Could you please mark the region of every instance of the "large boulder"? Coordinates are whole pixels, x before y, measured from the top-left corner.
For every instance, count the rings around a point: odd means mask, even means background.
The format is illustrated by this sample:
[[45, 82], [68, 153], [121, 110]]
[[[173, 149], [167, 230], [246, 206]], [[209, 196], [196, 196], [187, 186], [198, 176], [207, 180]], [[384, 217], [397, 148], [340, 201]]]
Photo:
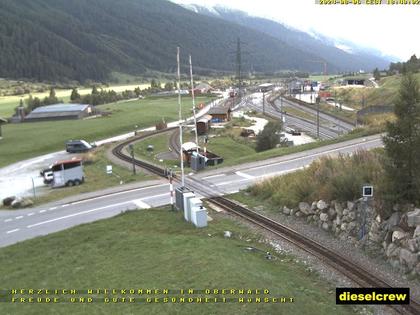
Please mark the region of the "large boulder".
[[17, 198], [13, 200], [11, 204], [12, 207], [16, 209], [21, 208], [22, 206], [22, 200], [21, 198]]
[[417, 208], [413, 211], [407, 212], [407, 223], [409, 227], [415, 227], [419, 225], [420, 225], [420, 209], [418, 208]]
[[387, 221], [386, 228], [387, 230], [391, 229], [394, 226], [398, 225], [401, 219], [401, 213], [399, 212], [393, 212], [393, 213]]
[[341, 225], [341, 220], [339, 216], [337, 216], [333, 222], [333, 224], [338, 226]]
[[417, 265], [418, 261], [418, 254], [411, 253], [409, 250], [402, 248], [399, 253], [400, 263], [404, 263], [406, 264], [408, 268], [412, 269]]
[[328, 214], [331, 220], [335, 218], [336, 214], [336, 212], [334, 208], [330, 208], [328, 211]]
[[327, 231], [329, 230], [330, 226], [327, 222], [325, 222], [322, 224], [322, 228]]
[[414, 270], [416, 271], [417, 275], [419, 275], [420, 277], [420, 261], [416, 266]]
[[337, 202], [335, 202], [334, 207], [336, 212], [338, 216], [341, 216], [343, 213], [343, 207], [341, 203]]
[[399, 257], [400, 249], [396, 244], [392, 243], [390, 243], [385, 252], [385, 253], [388, 258], [395, 257]]
[[7, 207], [10, 206], [11, 206], [12, 202], [17, 198], [15, 196], [11, 196], [11, 197], [4, 198], [2, 202], [3, 202], [3, 205]]
[[320, 199], [317, 203], [317, 208], [322, 211], [325, 211], [323, 210], [327, 209], [328, 206], [325, 201], [321, 200]]
[[397, 230], [393, 232], [392, 237], [392, 242], [398, 242], [403, 240], [404, 239], [408, 238], [409, 234], [405, 232], [400, 230]]
[[299, 207], [300, 212], [301, 212], [306, 215], [310, 215], [315, 213], [311, 208], [311, 207], [308, 203], [304, 202], [300, 202], [298, 207]]
[[407, 246], [410, 251], [414, 253], [417, 252], [418, 252], [419, 248], [420, 238], [418, 239], [409, 239], [407, 242]]
[[354, 232], [355, 229], [357, 225], [356, 222], [353, 221], [349, 223], [347, 229], [347, 230], [349, 233]]
[[355, 203], [350, 201], [347, 201], [347, 208], [350, 212], [351, 211], [355, 210]]
[[415, 230], [413, 235], [413, 239], [414, 238], [420, 237], [420, 225], [418, 225]]
[[24, 208], [33, 206], [34, 202], [31, 199], [27, 198], [23, 198], [21, 202], [21, 207]]
[[320, 220], [324, 222], [328, 221], [328, 214], [326, 213], [321, 213], [320, 216]]
[[290, 211], [291, 211], [288, 207], [284, 206], [283, 209], [283, 211], [282, 212], [287, 215], [290, 215]]

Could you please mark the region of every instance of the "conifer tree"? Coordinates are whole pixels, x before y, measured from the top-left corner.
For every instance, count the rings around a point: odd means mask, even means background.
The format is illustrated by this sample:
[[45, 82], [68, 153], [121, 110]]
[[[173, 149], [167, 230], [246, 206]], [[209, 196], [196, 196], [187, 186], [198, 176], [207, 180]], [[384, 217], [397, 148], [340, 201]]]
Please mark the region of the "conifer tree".
[[403, 202], [415, 203], [420, 201], [420, 96], [419, 85], [416, 79], [411, 73], [407, 73], [402, 78], [398, 97], [396, 101], [394, 110], [396, 117], [396, 121], [387, 123], [387, 135], [383, 138], [385, 146], [387, 161], [385, 168], [388, 181], [388, 195], [389, 201], [402, 203]]

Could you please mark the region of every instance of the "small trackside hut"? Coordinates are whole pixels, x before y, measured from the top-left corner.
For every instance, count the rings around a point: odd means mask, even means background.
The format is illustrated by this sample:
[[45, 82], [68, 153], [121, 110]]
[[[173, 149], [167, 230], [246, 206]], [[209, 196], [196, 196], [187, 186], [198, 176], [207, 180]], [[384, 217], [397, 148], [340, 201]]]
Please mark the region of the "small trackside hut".
[[212, 116], [210, 115], [205, 115], [197, 121], [197, 127], [196, 125], [198, 135], [203, 135], [208, 133], [209, 129], [210, 129]]
[[67, 160], [63, 161], [59, 161], [53, 164], [51, 168], [53, 173], [53, 179], [51, 184], [53, 188], [61, 187], [66, 186], [75, 186], [79, 185], [84, 182], [84, 177], [82, 159], [76, 158], [78, 159]]

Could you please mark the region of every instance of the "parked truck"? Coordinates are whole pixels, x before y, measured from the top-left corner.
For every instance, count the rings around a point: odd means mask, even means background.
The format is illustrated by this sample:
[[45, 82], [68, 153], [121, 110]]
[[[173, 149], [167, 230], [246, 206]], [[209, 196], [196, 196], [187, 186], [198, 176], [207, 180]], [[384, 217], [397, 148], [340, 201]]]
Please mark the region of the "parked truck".
[[53, 175], [52, 186], [53, 188], [67, 186], [76, 186], [82, 184], [84, 181], [84, 175], [83, 168], [82, 159], [77, 158], [71, 160], [59, 161], [53, 164], [51, 168]]

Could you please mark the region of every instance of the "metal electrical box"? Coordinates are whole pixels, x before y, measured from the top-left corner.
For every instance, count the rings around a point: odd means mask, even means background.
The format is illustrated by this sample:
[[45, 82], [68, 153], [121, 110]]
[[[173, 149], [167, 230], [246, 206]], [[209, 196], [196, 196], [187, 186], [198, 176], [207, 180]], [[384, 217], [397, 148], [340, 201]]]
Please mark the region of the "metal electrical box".
[[199, 228], [208, 226], [207, 225], [207, 209], [202, 206], [198, 206], [200, 207], [192, 207], [191, 210], [191, 216], [192, 220], [191, 220], [194, 225]]
[[184, 217], [187, 222], [191, 222], [191, 209], [190, 204], [191, 204], [190, 200], [194, 198], [195, 198], [195, 194], [192, 192], [185, 192], [183, 195], [184, 201], [183, 199], [184, 209]]
[[175, 205], [177, 209], [177, 210], [184, 211], [184, 199], [183, 194], [185, 193], [192, 192], [191, 190], [185, 187], [179, 187], [175, 189]]
[[193, 171], [197, 171], [201, 170], [205, 168], [205, 157], [201, 155], [197, 154], [199, 155], [192, 155], [191, 158], [191, 167]]

